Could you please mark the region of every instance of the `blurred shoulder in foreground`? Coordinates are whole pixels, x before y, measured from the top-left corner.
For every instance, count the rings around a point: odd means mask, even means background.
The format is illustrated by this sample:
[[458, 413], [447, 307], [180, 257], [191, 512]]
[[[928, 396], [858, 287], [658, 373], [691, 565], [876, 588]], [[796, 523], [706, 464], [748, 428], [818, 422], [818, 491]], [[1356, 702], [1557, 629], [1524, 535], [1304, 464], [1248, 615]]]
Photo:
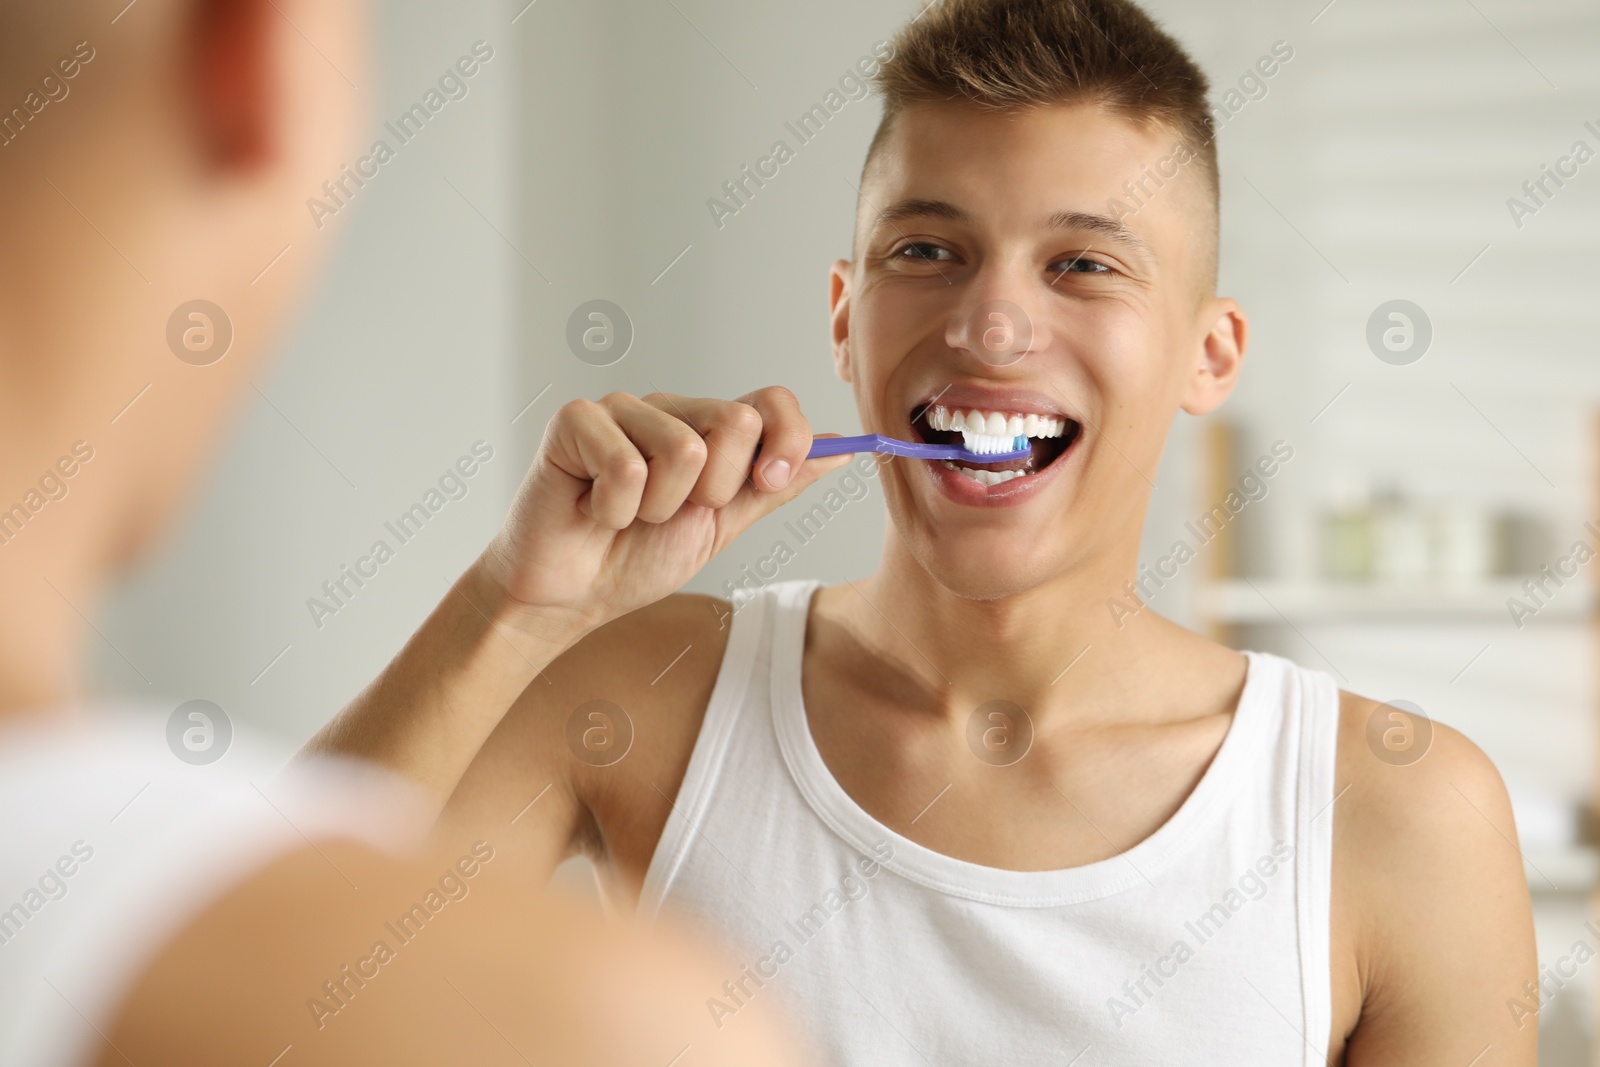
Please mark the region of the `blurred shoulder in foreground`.
[[762, 1004], [719, 1027], [704, 1006], [736, 968], [719, 962], [680, 933], [656, 926], [648, 933], [606, 922], [587, 905], [555, 895], [530, 900], [508, 858], [497, 860], [491, 843], [481, 840], [402, 863], [349, 843], [324, 844], [286, 856], [206, 911], [161, 952], [128, 997], [96, 1063], [207, 1067], [216, 1063], [382, 1065], [469, 1063], [482, 1065], [797, 1064]]

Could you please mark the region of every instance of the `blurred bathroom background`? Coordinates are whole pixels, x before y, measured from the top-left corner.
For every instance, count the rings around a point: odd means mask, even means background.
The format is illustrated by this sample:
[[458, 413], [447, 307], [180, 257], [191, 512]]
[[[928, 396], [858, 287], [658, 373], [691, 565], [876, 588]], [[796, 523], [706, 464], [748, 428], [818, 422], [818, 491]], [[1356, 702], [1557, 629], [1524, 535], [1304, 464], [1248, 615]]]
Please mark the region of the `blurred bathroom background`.
[[[1598, 867], [1591, 841], [1596, 715], [1595, 493], [1600, 477], [1600, 256], [1600, 21], [1593, 0], [1152, 0], [1147, 6], [1192, 48], [1214, 80], [1223, 173], [1222, 291], [1243, 302], [1255, 328], [1243, 386], [1217, 417], [1179, 420], [1159, 472], [1144, 545], [1153, 609], [1242, 645], [1276, 651], [1335, 674], [1346, 689], [1408, 705], [1466, 732], [1496, 760], [1511, 790], [1547, 968], [1543, 1064], [1590, 1063], [1595, 965], [1562, 965], [1578, 941], [1600, 947], [1588, 926]], [[918, 9], [911, 0], [748, 4], [732, 0], [462, 1], [381, 5], [375, 134], [480, 40], [495, 56], [361, 196], [321, 290], [241, 420], [205, 491], [163, 554], [105, 605], [96, 684], [134, 700], [212, 699], [242, 725], [298, 745], [377, 672], [492, 534], [552, 412], [565, 400], [619, 389], [730, 396], [773, 382], [794, 388], [817, 428], [853, 433], [854, 405], [832, 373], [827, 342], [827, 267], [849, 251], [857, 172], [879, 108], [852, 96], [737, 213], [719, 218], [706, 204]], [[307, 603], [479, 440], [494, 449], [482, 472], [335, 615], [318, 617]], [[876, 495], [842, 510], [783, 573], [837, 580], [871, 571], [885, 521]], [[771, 546], [781, 515], [733, 546], [690, 586], [714, 594]], [[568, 342], [575, 311], [597, 299], [615, 306], [587, 357]], [[1180, 567], [1170, 557], [1180, 539], [1199, 551]], [[348, 92], [330, 57], [326, 92]]]

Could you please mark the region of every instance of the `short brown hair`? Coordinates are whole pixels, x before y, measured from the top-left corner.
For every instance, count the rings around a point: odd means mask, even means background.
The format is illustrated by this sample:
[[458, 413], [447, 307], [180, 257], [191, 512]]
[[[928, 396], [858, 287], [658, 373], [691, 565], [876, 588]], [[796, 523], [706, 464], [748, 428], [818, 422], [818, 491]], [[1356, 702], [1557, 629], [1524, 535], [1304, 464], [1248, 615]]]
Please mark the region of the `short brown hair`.
[[[1215, 209], [1219, 188], [1214, 125], [1208, 102], [1209, 80], [1183, 47], [1131, 0], [934, 0], [924, 12], [902, 28], [893, 40], [893, 51], [872, 80], [883, 98], [883, 117], [867, 153], [865, 172], [904, 107], [918, 102], [963, 101], [982, 108], [1004, 111], [1058, 104], [1093, 103], [1143, 126], [1156, 122], [1172, 130], [1193, 156]], [[1215, 271], [1214, 211], [1208, 273]]]

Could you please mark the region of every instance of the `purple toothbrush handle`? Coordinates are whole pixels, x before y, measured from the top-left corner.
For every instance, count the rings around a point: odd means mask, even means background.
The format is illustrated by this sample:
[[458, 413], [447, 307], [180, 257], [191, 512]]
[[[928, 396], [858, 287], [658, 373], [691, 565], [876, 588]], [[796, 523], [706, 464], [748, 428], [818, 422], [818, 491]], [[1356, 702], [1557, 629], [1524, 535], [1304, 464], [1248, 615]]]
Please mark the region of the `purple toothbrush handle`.
[[814, 458], [853, 453], [879, 451], [878, 441], [886, 440], [879, 435], [863, 435], [832, 438], [814, 438], [807, 457]]
[[1030, 454], [1028, 449], [992, 454], [972, 453], [959, 446], [904, 441], [879, 434], [869, 434], [849, 437], [815, 439], [808, 454], [809, 458], [864, 452], [874, 452], [911, 458], [957, 460], [975, 463], [996, 463], [1018, 459]]

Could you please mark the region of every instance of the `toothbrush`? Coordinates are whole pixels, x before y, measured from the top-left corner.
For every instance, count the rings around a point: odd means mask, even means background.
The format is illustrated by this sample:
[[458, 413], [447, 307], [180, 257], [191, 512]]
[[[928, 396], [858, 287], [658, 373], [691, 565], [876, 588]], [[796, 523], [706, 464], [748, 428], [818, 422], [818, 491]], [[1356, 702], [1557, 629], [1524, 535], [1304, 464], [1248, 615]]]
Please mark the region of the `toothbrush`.
[[962, 446], [904, 441], [879, 434], [831, 438], [814, 438], [807, 458], [866, 452], [872, 452], [921, 459], [958, 461], [981, 464], [1006, 462], [1026, 457], [1031, 452], [1026, 435], [1014, 437], [1011, 451], [991, 453], [972, 452]]

